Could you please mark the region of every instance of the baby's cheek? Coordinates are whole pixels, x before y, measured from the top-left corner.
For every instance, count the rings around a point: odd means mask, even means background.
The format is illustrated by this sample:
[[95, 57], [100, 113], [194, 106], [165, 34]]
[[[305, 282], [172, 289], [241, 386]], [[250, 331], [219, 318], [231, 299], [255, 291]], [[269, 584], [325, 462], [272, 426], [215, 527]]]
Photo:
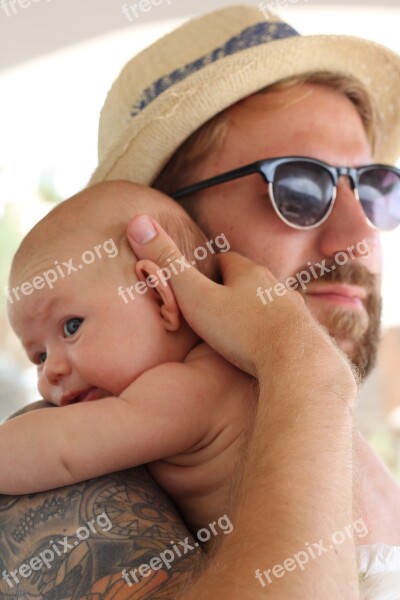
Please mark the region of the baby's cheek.
[[37, 387], [40, 395], [43, 399], [48, 401], [51, 402], [51, 400], [49, 397], [49, 393], [48, 384], [47, 386], [42, 372], [38, 372], [38, 380]]

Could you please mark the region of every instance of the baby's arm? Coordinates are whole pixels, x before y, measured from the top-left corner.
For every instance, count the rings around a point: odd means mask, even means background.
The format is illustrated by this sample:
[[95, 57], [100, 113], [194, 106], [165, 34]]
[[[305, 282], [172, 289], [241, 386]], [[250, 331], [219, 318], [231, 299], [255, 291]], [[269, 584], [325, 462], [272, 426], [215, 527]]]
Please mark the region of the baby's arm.
[[181, 453], [213, 439], [216, 405], [215, 396], [210, 389], [205, 374], [191, 364], [170, 363], [161, 365], [143, 374], [118, 397], [111, 397], [72, 405], [52, 410], [43, 409], [22, 415], [0, 426], [0, 494], [26, 494], [67, 485]]

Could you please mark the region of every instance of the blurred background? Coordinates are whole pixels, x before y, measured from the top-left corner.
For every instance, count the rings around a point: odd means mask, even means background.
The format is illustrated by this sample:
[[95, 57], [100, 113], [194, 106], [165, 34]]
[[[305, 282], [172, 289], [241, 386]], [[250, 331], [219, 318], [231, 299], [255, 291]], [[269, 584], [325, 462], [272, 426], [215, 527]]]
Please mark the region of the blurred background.
[[[97, 163], [97, 137], [98, 117], [108, 89], [124, 64], [141, 49], [191, 16], [234, 3], [230, 0], [129, 0], [125, 3], [113, 0], [1, 0], [0, 5], [0, 289], [5, 287], [12, 257], [22, 237], [56, 203], [84, 187]], [[400, 255], [400, 231], [382, 234], [384, 258], [383, 296], [384, 300], [383, 331], [378, 367], [364, 387], [359, 407], [360, 428], [400, 480], [400, 295], [397, 259]], [[337, 33], [361, 36], [383, 44], [400, 53], [400, 0], [373, 1], [368, 0], [333, 2], [319, 0], [268, 0], [267, 4], [303, 34]], [[28, 362], [7, 322], [5, 296], [0, 293], [0, 421], [25, 404], [37, 399], [35, 368]], [[259, 4], [242, 0], [241, 4]]]

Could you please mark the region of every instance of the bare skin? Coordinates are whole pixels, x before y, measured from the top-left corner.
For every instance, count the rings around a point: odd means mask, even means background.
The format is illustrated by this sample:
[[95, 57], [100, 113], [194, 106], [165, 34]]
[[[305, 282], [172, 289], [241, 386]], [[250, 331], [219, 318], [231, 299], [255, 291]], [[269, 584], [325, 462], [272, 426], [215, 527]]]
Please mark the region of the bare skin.
[[[283, 224], [263, 212], [268, 210], [254, 195], [250, 177], [242, 181], [242, 187], [236, 182], [205, 192], [203, 197], [209, 232], [215, 219], [215, 229], [226, 233], [233, 246], [258, 262], [272, 268], [278, 279], [282, 279], [287, 269], [289, 275], [306, 260], [318, 259], [321, 254], [330, 256], [347, 245], [347, 239], [367, 237], [370, 247], [375, 248], [374, 261], [370, 265], [371, 271], [379, 273], [379, 243], [374, 233], [366, 229], [361, 211], [347, 187], [347, 181], [341, 182], [336, 208], [327, 222], [314, 232], [298, 232], [283, 229]], [[265, 133], [260, 136], [261, 126], [251, 135], [250, 125], [254, 128], [261, 114], [251, 117], [252, 111], [244, 111], [240, 116], [244, 119], [242, 132], [236, 130], [236, 138], [231, 137], [229, 146], [224, 151], [224, 156], [210, 156], [208, 162], [191, 174], [191, 182], [261, 158], [283, 154], [307, 153], [335, 164], [360, 164], [369, 161], [370, 152], [360, 123], [332, 91], [331, 102], [326, 96], [323, 103], [313, 96], [314, 106], [298, 104], [299, 112], [288, 119], [287, 112], [282, 116], [284, 123], [274, 125], [278, 111], [272, 115], [268, 124], [264, 122]], [[316, 596], [335, 599], [339, 597], [353, 600], [357, 597], [354, 585], [356, 575], [352, 554], [353, 548], [345, 549], [345, 555], [340, 556], [339, 563], [319, 563], [320, 572], [311, 571], [308, 579], [304, 577], [296, 580], [297, 586], [293, 593], [270, 590], [270, 598], [300, 598]], [[32, 497], [15, 499], [2, 498], [3, 534], [10, 548], [4, 566], [10, 570], [22, 563], [25, 557], [37, 555], [43, 530], [35, 521], [22, 542], [16, 542], [14, 532], [16, 526], [34, 505], [42, 506], [56, 497], [54, 491]], [[101, 552], [93, 543], [91, 563], [80, 575], [80, 585], [85, 591], [77, 595], [70, 589], [69, 578], [73, 572], [71, 564], [66, 563], [58, 578], [60, 598], [81, 598], [96, 588], [96, 582], [107, 581], [104, 590], [97, 593], [96, 600], [110, 597], [113, 578], [125, 554], [125, 547], [115, 547], [115, 556], [107, 555], [107, 574], [100, 574]], [[238, 557], [233, 561], [229, 553], [220, 555], [221, 561], [213, 561], [214, 572], [198, 580], [203, 590], [185, 593], [185, 598], [217, 598], [227, 594], [226, 584], [240, 583], [244, 572], [236, 570], [239, 565], [246, 571], [245, 577], [253, 577], [251, 569], [271, 565], [278, 561], [267, 559], [267, 554], [263, 554], [262, 564], [256, 565], [253, 557], [250, 561], [250, 570]], [[123, 514], [120, 520], [128, 525], [134, 521], [144, 535], [140, 537], [140, 544], [153, 554], [154, 545], [161, 535], [181, 531], [182, 524], [179, 518], [169, 510], [150, 525], [140, 512]], [[178, 563], [174, 563], [167, 580], [154, 584], [153, 591], [139, 590], [133, 598], [177, 598], [176, 580], [180, 580], [185, 589], [190, 589], [190, 574], [195, 564], [202, 565], [194, 553]], [[343, 453], [336, 456], [333, 462], [343, 474], [344, 466], [348, 477], [352, 432], [348, 423], [341, 431], [336, 431], [331, 444]], [[346, 518], [351, 518], [351, 483], [346, 487], [343, 478], [339, 478], [341, 485], [331, 491], [332, 496], [320, 510], [326, 514], [326, 506], [333, 507], [341, 512], [344, 501]], [[47, 539], [66, 528], [71, 536], [77, 527], [75, 514], [68, 513], [52, 523], [46, 522]], [[147, 480], [144, 493], [136, 496], [140, 504], [145, 504], [149, 509], [156, 503], [163, 502], [164, 495]], [[93, 481], [56, 492], [65, 502], [73, 490], [84, 490], [81, 495], [84, 504], [87, 497], [94, 497], [99, 482]], [[259, 545], [265, 543], [267, 552], [274, 548], [274, 541], [270, 536], [270, 530], [249, 531], [242, 520], [242, 533], [253, 534]], [[385, 541], [381, 516], [383, 512], [376, 501], [370, 510], [371, 520], [378, 523], [375, 540]], [[255, 598], [260, 589], [248, 587], [238, 592], [235, 586], [229, 598]], [[294, 467], [299, 464], [298, 447], [294, 444], [286, 449], [285, 462], [290, 456]], [[323, 454], [316, 444], [325, 472], [332, 468], [332, 456]], [[308, 504], [300, 492], [292, 489], [292, 501]], [[0, 581], [0, 590], [10, 598], [21, 597], [8, 589]], [[319, 538], [319, 527], [315, 524], [308, 532], [313, 540]], [[320, 470], [314, 469], [316, 490], [321, 489]], [[126, 567], [137, 565], [140, 558], [135, 554], [130, 557]], [[316, 421], [310, 427], [310, 440], [315, 442]], [[136, 486], [138, 480], [124, 472], [124, 482], [130, 481]], [[351, 340], [342, 340], [343, 347], [351, 353], [352, 347]], [[284, 444], [279, 427], [275, 431], [275, 441]], [[243, 538], [238, 535], [236, 549], [240, 548], [243, 557]], [[320, 310], [321, 316], [328, 314], [330, 308], [321, 304]], [[242, 503], [244, 514], [254, 514], [254, 506], [247, 506], [248, 513]], [[23, 580], [21, 589], [27, 593], [28, 583]], [[348, 572], [340, 561], [354, 566]], [[80, 518], [79, 525], [85, 525], [85, 512]], [[342, 589], [338, 589], [343, 578], [346, 571], [346, 580]], [[327, 582], [326, 593], [322, 593], [321, 583]], [[290, 556], [294, 548], [292, 543], [285, 556]], [[252, 482], [258, 492], [260, 479]], [[338, 121], [339, 106], [344, 109]], [[260, 446], [253, 446], [253, 453], [260, 450]], [[368, 457], [363, 457], [364, 464], [370, 464]], [[366, 480], [377, 484], [368, 475]], [[325, 430], [322, 425], [321, 434], [323, 439]], [[211, 199], [207, 208], [206, 197]], [[279, 251], [283, 243], [285, 252]], [[263, 439], [260, 431], [258, 442]], [[245, 129], [249, 135], [243, 137]], [[303, 143], [302, 135], [308, 139]], [[34, 597], [42, 597], [39, 592]]]

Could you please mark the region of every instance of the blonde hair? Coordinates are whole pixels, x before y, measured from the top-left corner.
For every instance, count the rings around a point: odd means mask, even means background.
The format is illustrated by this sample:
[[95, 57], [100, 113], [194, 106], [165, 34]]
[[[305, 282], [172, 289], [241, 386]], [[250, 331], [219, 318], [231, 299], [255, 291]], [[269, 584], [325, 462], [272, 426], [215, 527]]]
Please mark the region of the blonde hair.
[[[216, 115], [196, 131], [181, 145], [155, 180], [152, 185], [156, 189], [168, 194], [192, 182], [189, 180], [191, 171], [210, 151], [221, 149], [228, 130], [229, 114], [229, 108]], [[264, 88], [253, 95], [264, 94], [306, 84], [319, 84], [333, 89], [343, 94], [354, 104], [360, 116], [366, 132], [368, 140], [373, 152], [377, 141], [379, 125], [378, 116], [367, 92], [359, 81], [347, 75], [324, 72], [305, 73], [305, 74], [285, 79]], [[194, 195], [181, 201], [182, 206], [193, 216], [197, 216], [192, 202]]]

